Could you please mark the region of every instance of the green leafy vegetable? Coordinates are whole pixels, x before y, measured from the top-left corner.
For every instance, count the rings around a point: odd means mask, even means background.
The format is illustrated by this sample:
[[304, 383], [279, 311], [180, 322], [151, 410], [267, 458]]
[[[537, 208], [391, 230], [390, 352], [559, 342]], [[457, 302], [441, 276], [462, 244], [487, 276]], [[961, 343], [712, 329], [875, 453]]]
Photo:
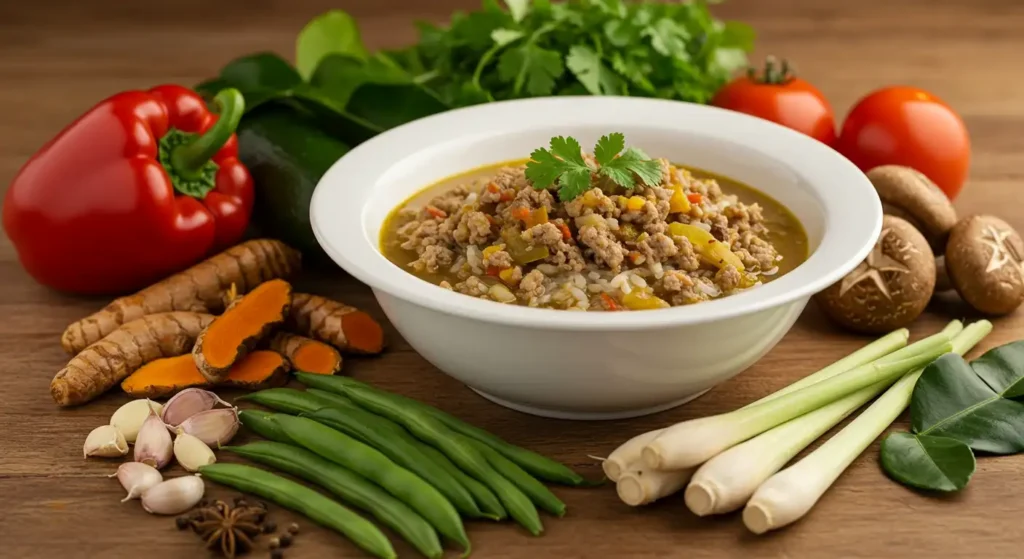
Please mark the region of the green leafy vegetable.
[[582, 149], [578, 141], [571, 137], [553, 137], [550, 142], [550, 149], [539, 148], [531, 154], [531, 160], [526, 167], [526, 176], [537, 190], [545, 189], [558, 182], [559, 188], [559, 198], [563, 201], [571, 200], [590, 188], [593, 173], [605, 177], [624, 188], [631, 189], [636, 186], [637, 178], [645, 185], [656, 185], [661, 181], [661, 165], [637, 148], [624, 149], [625, 139], [622, 133], [613, 133], [600, 138], [594, 149], [594, 158], [599, 167], [592, 166], [582, 155]]
[[369, 54], [361, 39], [358, 26], [352, 16], [342, 10], [332, 10], [313, 19], [299, 33], [296, 43], [296, 66], [299, 74], [305, 79], [309, 79], [324, 58], [332, 54], [340, 54], [364, 59]]
[[419, 22], [420, 41], [403, 49], [372, 52], [363, 44], [356, 21], [344, 11], [333, 10], [316, 17], [302, 29], [296, 41], [295, 67], [274, 54], [258, 53], [230, 62], [217, 77], [198, 86], [207, 96], [229, 85], [238, 88], [246, 98], [248, 111], [269, 102], [299, 105], [323, 118], [328, 127], [356, 127], [356, 137], [379, 132], [421, 117], [460, 107], [506, 99], [554, 95], [626, 95], [656, 97], [706, 103], [736, 69], [746, 65], [746, 53], [753, 47], [753, 31], [743, 23], [718, 21], [710, 15], [706, 2], [663, 3], [646, 0], [505, 0], [484, 0], [477, 11], [454, 13], [446, 27]]
[[906, 485], [921, 489], [949, 492], [961, 489], [967, 484], [975, 470], [975, 458], [970, 448], [965, 444], [953, 438], [897, 432], [891, 434], [883, 440], [880, 457], [884, 470], [894, 479]]
[[959, 490], [967, 483], [974, 470], [974, 457], [971, 450], [995, 454], [1012, 454], [1024, 451], [1024, 403], [1013, 399], [1024, 396], [1024, 341], [1018, 341], [992, 349], [969, 364], [959, 355], [949, 354], [938, 359], [926, 368], [914, 390], [911, 405], [912, 433], [893, 433], [883, 442], [881, 460], [886, 472], [902, 483], [918, 488], [945, 491]]

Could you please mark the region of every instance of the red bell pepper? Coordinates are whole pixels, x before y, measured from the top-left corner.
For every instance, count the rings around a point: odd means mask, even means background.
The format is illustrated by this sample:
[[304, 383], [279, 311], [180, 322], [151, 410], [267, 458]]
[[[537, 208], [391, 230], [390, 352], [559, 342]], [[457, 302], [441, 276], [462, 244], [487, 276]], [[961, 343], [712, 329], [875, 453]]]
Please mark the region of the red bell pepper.
[[226, 89], [215, 96], [220, 115], [211, 113], [199, 94], [181, 86], [165, 85], [145, 91], [129, 91], [116, 94], [93, 107], [40, 149], [22, 168], [7, 191], [3, 211], [3, 227], [16, 248], [21, 264], [38, 282], [62, 291], [108, 295], [140, 289], [242, 240], [253, 206], [253, 181], [248, 171], [237, 158], [237, 139], [234, 133], [244, 110], [244, 100], [238, 90]]

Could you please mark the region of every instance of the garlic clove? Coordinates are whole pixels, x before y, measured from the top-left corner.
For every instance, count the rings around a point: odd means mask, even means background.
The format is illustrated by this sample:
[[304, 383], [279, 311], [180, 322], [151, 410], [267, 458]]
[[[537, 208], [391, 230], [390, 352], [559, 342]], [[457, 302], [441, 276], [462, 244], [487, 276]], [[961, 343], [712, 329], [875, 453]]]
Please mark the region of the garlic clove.
[[166, 424], [176, 427], [189, 418], [198, 413], [213, 409], [219, 403], [229, 407], [229, 404], [218, 397], [215, 393], [199, 388], [188, 388], [173, 396], [166, 404], [163, 409], [162, 418]]
[[229, 441], [237, 433], [240, 424], [237, 408], [222, 408], [204, 411], [191, 416], [177, 427], [181, 430], [196, 437], [211, 448], [218, 448]]
[[128, 443], [134, 443], [137, 437], [139, 430], [146, 419], [150, 414], [151, 408], [158, 416], [161, 412], [162, 407], [160, 404], [147, 399], [138, 399], [127, 403], [118, 408], [111, 417], [110, 424], [118, 428], [124, 436]]
[[196, 472], [202, 466], [215, 463], [216, 458], [213, 452], [202, 440], [179, 429], [178, 433], [174, 441], [173, 450], [174, 456], [179, 464], [186, 470], [190, 472]]
[[150, 414], [144, 422], [139, 431], [134, 448], [134, 460], [151, 466], [157, 469], [161, 469], [169, 463], [173, 455], [173, 445], [171, 437], [165, 425], [155, 411], [151, 410]]
[[87, 437], [83, 449], [83, 453], [84, 457], [116, 457], [123, 456], [128, 453], [129, 448], [124, 436], [114, 425], [103, 425], [92, 430]]
[[158, 470], [151, 466], [140, 462], [125, 462], [119, 466], [116, 472], [108, 477], [116, 477], [128, 494], [121, 502], [139, 498], [149, 489], [163, 481], [162, 476]]
[[188, 511], [197, 505], [203, 496], [205, 488], [203, 480], [197, 475], [191, 475], [170, 479], [157, 484], [143, 493], [141, 500], [144, 510], [152, 514], [169, 515], [176, 515]]

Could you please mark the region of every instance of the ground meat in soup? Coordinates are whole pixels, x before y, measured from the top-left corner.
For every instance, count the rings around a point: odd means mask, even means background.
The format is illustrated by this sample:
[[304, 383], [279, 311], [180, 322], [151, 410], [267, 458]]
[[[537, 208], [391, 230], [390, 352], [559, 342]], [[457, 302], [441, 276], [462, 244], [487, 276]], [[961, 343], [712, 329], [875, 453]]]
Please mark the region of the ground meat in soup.
[[662, 183], [628, 190], [594, 179], [592, 188], [568, 202], [559, 201], [556, 189], [535, 189], [524, 174], [525, 165], [508, 165], [479, 172], [473, 177], [445, 184], [403, 205], [386, 223], [382, 239], [384, 255], [410, 272], [447, 290], [508, 304], [578, 311], [641, 310], [695, 304], [752, 289], [789, 271], [806, 258], [807, 242], [799, 223], [776, 201], [750, 188], [722, 178], [698, 173], [661, 160]]

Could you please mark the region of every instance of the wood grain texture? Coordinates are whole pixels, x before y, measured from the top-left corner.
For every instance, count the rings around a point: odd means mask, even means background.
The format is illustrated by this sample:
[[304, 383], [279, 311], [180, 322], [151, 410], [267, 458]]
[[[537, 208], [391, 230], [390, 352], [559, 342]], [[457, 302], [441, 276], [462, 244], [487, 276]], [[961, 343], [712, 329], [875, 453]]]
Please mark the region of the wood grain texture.
[[[123, 0], [0, 2], [0, 184], [7, 185], [25, 159], [65, 124], [105, 96], [122, 89], [147, 87], [162, 82], [196, 83], [235, 56], [263, 49], [291, 55], [297, 30], [314, 15], [333, 6], [348, 9], [358, 17], [367, 41], [374, 46], [397, 46], [414, 39], [413, 19], [443, 19], [454, 7], [471, 8], [476, 0], [220, 0], [177, 0], [173, 6]], [[803, 76], [820, 86], [841, 116], [860, 95], [888, 83], [914, 84], [934, 91], [963, 114], [972, 134], [974, 153], [970, 182], [956, 205], [962, 215], [991, 211], [1024, 230], [1024, 211], [1018, 195], [1024, 172], [1024, 77], [1009, 66], [1024, 50], [1024, 4], [1016, 0], [877, 0], [850, 2], [732, 0], [716, 9], [718, 14], [751, 22], [760, 33], [758, 57], [770, 53], [793, 58]], [[747, 534], [736, 515], [708, 520], [694, 518], [677, 497], [639, 511], [619, 504], [611, 487], [582, 490], [556, 489], [570, 507], [565, 520], [546, 519], [546, 535], [533, 539], [512, 525], [470, 524], [476, 557], [800, 557], [1017, 557], [1024, 461], [1020, 457], [983, 458], [969, 488], [953, 498], [937, 499], [916, 494], [888, 480], [877, 466], [877, 444], [854, 463], [803, 522], [761, 539]], [[0, 557], [173, 558], [201, 553], [197, 538], [175, 531], [172, 520], [147, 516], [136, 503], [121, 504], [119, 484], [106, 478], [116, 463], [81, 459], [81, 444], [91, 428], [104, 422], [127, 397], [114, 392], [81, 409], [58, 410], [48, 396], [48, 382], [66, 361], [58, 340], [63, 327], [106, 303], [58, 294], [36, 285], [21, 270], [7, 238], [0, 241], [0, 365], [6, 378], [0, 385], [0, 534], [5, 535]], [[683, 419], [735, 409], [829, 363], [867, 341], [837, 331], [811, 306], [786, 338], [754, 367], [684, 408], [631, 421], [584, 423], [544, 420], [508, 411], [482, 400], [426, 363], [388, 328], [392, 347], [380, 358], [346, 360], [346, 372], [441, 407], [510, 440], [575, 465], [592, 477], [600, 470], [586, 455], [604, 455], [631, 434]], [[295, 288], [334, 296], [383, 318], [369, 291], [335, 271], [307, 275]], [[362, 556], [345, 539], [307, 524], [288, 557]], [[972, 314], [955, 300], [935, 302], [913, 331], [916, 338], [935, 331], [949, 319]], [[1024, 337], [1024, 311], [1003, 319], [981, 349]], [[279, 525], [292, 521], [291, 514], [274, 512]], [[398, 545], [402, 556], [414, 556], [409, 548]]]

